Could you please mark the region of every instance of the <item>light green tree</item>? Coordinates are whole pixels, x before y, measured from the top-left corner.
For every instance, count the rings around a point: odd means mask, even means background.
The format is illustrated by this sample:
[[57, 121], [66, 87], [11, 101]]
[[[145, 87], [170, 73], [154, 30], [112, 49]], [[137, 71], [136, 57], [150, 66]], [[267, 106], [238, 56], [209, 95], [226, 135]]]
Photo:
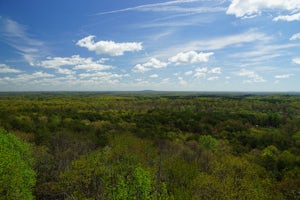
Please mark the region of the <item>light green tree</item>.
[[0, 128], [0, 199], [13, 200], [27, 200], [34, 199], [32, 192], [36, 180], [35, 179], [36, 174], [32, 167], [33, 167], [33, 160], [29, 149], [29, 145], [24, 142], [20, 141], [18, 138]]

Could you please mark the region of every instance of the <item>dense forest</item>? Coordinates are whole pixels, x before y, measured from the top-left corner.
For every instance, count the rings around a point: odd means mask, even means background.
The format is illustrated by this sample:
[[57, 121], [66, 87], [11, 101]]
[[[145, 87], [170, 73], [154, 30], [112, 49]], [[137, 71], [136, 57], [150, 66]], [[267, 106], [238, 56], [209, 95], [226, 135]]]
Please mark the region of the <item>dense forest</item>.
[[72, 199], [123, 200], [127, 199], [182, 200], [229, 200], [233, 199], [290, 200], [300, 199], [300, 96], [279, 94], [228, 94], [166, 93], [145, 92], [141, 93], [0, 93], [0, 199]]

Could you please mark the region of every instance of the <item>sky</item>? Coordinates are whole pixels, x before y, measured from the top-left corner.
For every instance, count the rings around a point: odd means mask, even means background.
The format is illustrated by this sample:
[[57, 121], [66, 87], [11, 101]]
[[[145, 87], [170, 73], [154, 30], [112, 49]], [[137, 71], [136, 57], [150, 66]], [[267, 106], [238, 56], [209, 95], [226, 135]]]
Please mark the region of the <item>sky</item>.
[[0, 91], [130, 91], [149, 90], [172, 91], [253, 91], [300, 92], [300, 0], [126, 0], [62, 0], [0, 0]]

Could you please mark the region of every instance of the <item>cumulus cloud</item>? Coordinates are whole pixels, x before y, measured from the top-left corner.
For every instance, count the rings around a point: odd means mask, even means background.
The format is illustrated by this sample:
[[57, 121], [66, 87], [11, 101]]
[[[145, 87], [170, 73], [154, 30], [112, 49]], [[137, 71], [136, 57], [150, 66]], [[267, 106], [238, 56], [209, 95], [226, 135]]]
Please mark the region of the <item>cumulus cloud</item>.
[[65, 66], [72, 66], [74, 70], [81, 70], [94, 71], [98, 71], [105, 70], [113, 68], [112, 66], [103, 64], [105, 60], [106, 59], [101, 59], [97, 61], [94, 61], [91, 57], [85, 58], [83, 58], [78, 55], [74, 55], [70, 57], [53, 57], [55, 58], [48, 57], [48, 59], [40, 62], [36, 65], [46, 68], [52, 68], [57, 69], [58, 73], [62, 72], [66, 73], [64, 74], [71, 72], [66, 69], [63, 69], [60, 67]]
[[193, 73], [193, 71], [188, 71], [184, 73], [186, 76], [192, 75]]
[[280, 79], [286, 79], [292, 77], [290, 76], [294, 76], [294, 74], [283, 74], [281, 75], [277, 75], [273, 78]]
[[143, 64], [145, 67], [152, 67], [158, 69], [158, 68], [162, 68], [167, 67], [168, 63], [163, 62], [155, 58], [151, 58], [147, 63]]
[[39, 72], [35, 72], [32, 74], [20, 74], [15, 78], [11, 79], [16, 81], [19, 82], [28, 82], [34, 79], [36, 79], [51, 78], [56, 77], [52, 74], [46, 73], [47, 72], [37, 71]]
[[207, 74], [208, 68], [207, 67], [203, 67], [201, 68], [196, 68], [195, 70], [194, 77], [198, 79], [202, 79], [206, 77], [206, 72]]
[[80, 40], [75, 44], [79, 46], [87, 48], [89, 51], [93, 51], [97, 54], [106, 54], [112, 56], [120, 56], [124, 54], [125, 52], [138, 51], [142, 50], [142, 43], [133, 42], [117, 43], [113, 41], [101, 41], [95, 42], [94, 40], [95, 36], [91, 35]]
[[221, 68], [219, 67], [215, 67], [217, 68], [214, 68], [208, 71], [208, 73], [213, 74], [221, 74]]
[[83, 83], [90, 80], [93, 85], [99, 83], [116, 84], [120, 83], [120, 79], [128, 75], [124, 74], [120, 74], [109, 72], [96, 72], [94, 73], [85, 73], [79, 74], [80, 80], [80, 82], [84, 82]]
[[232, 0], [232, 1], [226, 12], [227, 14], [231, 14], [236, 16], [237, 17], [245, 17], [245, 18], [249, 17], [253, 17], [257, 15], [261, 14], [261, 12], [268, 10], [272, 10], [289, 11], [292, 13], [300, 10], [300, 1], [298, 0]]
[[141, 64], [137, 64], [132, 70], [133, 72], [137, 73], [141, 72], [139, 73], [143, 73], [151, 70], [149, 69], [151, 68], [148, 68], [144, 66]]
[[[202, 79], [206, 78], [207, 74], [221, 74], [221, 68], [219, 67], [213, 68], [209, 70], [208, 67], [204, 67], [200, 68], [200, 67], [195, 69], [194, 77], [198, 79]], [[211, 76], [213, 77], [209, 77], [207, 80], [211, 81], [219, 79], [219, 77], [217, 76]]]
[[152, 78], [158, 78], [159, 77], [158, 74], [153, 74], [148, 77]]
[[295, 40], [300, 39], [300, 33], [297, 33], [293, 35], [290, 37], [290, 40]]
[[123, 76], [119, 74], [115, 74], [110, 72], [97, 72], [95, 73], [83, 73], [79, 74], [79, 77], [82, 78], [98, 77], [114, 78], [120, 78]]
[[141, 73], [148, 71], [150, 71], [152, 67], [153, 68], [157, 69], [167, 67], [168, 63], [163, 62], [155, 58], [151, 58], [148, 62], [142, 64], [138, 64], [131, 70], [134, 72], [143, 72]]
[[22, 72], [22, 71], [15, 69], [12, 68], [5, 64], [0, 64], [0, 73], [18, 73]]
[[266, 80], [262, 77], [260, 76], [254, 71], [249, 70], [245, 69], [241, 69], [240, 71], [235, 73], [237, 76], [243, 76], [249, 78], [243, 82], [245, 83], [257, 83], [266, 82]]
[[75, 73], [73, 71], [68, 69], [58, 68], [56, 71], [56, 73], [61, 74], [71, 75]]
[[169, 62], [175, 63], [176, 65], [188, 63], [192, 64], [193, 63], [204, 62], [208, 62], [210, 57], [215, 53], [211, 52], [205, 53], [202, 52], [198, 53], [195, 51], [190, 51], [186, 52], [181, 52], [174, 56], [170, 58], [169, 57]]
[[39, 71], [37, 72], [36, 72], [32, 74], [32, 78], [42, 78], [51, 77], [55, 77], [53, 76], [55, 75], [51, 74], [45, 72]]

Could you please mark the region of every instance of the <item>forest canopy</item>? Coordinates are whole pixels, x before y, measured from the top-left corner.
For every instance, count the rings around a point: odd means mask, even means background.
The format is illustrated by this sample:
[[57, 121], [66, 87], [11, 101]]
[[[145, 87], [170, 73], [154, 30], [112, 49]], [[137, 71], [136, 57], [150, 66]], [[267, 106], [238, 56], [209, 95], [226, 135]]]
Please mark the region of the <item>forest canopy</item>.
[[300, 199], [300, 96], [279, 94], [249, 94], [237, 93], [233, 94], [163, 93], [150, 92], [138, 93], [91, 93], [0, 93], [0, 125], [1, 129], [0, 140], [1, 144], [0, 159], [1, 182], [0, 199], [161, 199], [225, 199]]

